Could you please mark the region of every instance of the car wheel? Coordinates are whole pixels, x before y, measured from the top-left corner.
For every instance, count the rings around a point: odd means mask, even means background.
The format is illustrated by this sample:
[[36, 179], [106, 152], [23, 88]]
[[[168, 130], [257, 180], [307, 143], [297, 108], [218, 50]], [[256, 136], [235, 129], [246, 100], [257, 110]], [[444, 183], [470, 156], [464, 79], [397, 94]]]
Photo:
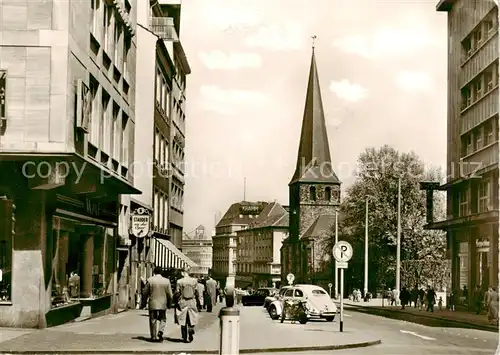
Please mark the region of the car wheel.
[[300, 316], [299, 323], [302, 324], [306, 324], [308, 320], [307, 316], [304, 314]]
[[271, 306], [269, 309], [269, 314], [271, 318], [271, 319], [276, 320], [279, 318], [277, 312], [276, 308], [275, 306]]
[[328, 322], [332, 322], [334, 320], [334, 316], [332, 317], [326, 317], [326, 321]]

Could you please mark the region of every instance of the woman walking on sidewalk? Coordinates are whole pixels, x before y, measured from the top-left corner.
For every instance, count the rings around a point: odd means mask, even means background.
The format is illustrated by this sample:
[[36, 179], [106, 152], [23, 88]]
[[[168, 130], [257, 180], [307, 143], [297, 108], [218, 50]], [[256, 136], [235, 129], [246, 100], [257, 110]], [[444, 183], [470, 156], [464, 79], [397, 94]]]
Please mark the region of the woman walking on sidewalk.
[[496, 287], [490, 287], [489, 293], [486, 306], [487, 306], [488, 312], [488, 321], [492, 324], [498, 324], [498, 319], [499, 315], [498, 311], [499, 303], [499, 295]]

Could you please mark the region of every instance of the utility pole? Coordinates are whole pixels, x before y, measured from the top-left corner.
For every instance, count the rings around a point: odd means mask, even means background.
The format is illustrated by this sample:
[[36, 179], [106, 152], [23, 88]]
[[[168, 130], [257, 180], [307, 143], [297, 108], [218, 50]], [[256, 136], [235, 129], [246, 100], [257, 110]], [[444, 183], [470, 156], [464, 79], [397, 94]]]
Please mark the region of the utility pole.
[[368, 291], [368, 234], [368, 226], [369, 220], [368, 216], [369, 210], [369, 198], [370, 197], [366, 196], [365, 211], [365, 243], [364, 248], [365, 246], [364, 261], [364, 294], [365, 298]]
[[[334, 293], [335, 291], [334, 297], [336, 300], [338, 293], [338, 271], [337, 262], [338, 261], [334, 260], [335, 277], [334, 278]], [[338, 241], [338, 211], [336, 208], [335, 213], [335, 245]]]
[[396, 291], [399, 296], [400, 290], [400, 280], [401, 252], [401, 176], [399, 176], [398, 181], [398, 194], [397, 217], [397, 240], [396, 263]]

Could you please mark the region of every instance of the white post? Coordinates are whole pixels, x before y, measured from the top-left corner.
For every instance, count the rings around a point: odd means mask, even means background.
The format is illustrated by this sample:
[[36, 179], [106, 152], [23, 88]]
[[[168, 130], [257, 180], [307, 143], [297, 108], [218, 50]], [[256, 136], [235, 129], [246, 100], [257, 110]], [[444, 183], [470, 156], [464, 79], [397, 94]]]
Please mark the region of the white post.
[[397, 217], [397, 239], [396, 272], [396, 289], [397, 295], [399, 298], [400, 290], [400, 274], [401, 254], [400, 256], [401, 250], [401, 176], [398, 179], [398, 194]]
[[368, 200], [368, 195], [366, 198], [365, 225], [365, 243], [364, 248], [365, 246], [364, 265], [364, 294], [365, 298], [368, 291], [368, 238], [368, 226], [369, 220], [368, 215], [369, 211]]
[[219, 313], [220, 323], [220, 338], [219, 355], [238, 355], [239, 353], [240, 321], [239, 323], [240, 313], [239, 309], [234, 307], [235, 295], [235, 283], [234, 277], [228, 277], [226, 280], [226, 307], [222, 308]]
[[[335, 271], [334, 280], [334, 297], [336, 300], [338, 293], [338, 271], [337, 262], [338, 261], [334, 260], [334, 267]], [[335, 245], [338, 241], [338, 212], [336, 209], [335, 214]]]
[[344, 286], [344, 270], [342, 267], [340, 270], [340, 332], [343, 332], [343, 312], [344, 304], [343, 300]]

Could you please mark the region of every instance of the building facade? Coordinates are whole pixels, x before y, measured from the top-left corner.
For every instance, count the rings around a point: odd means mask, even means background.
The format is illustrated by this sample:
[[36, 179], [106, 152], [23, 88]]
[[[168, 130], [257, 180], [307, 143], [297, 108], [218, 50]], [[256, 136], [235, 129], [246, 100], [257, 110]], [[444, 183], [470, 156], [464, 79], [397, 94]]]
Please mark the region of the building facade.
[[121, 195], [141, 193], [133, 185], [133, 175], [130, 170], [134, 155], [135, 104], [136, 0], [107, 2], [95, 0], [86, 2], [48, 1], [38, 2], [0, 3], [0, 11], [3, 15], [0, 25], [0, 140], [1, 170], [9, 173], [0, 175], [0, 208], [2, 233], [1, 238], [0, 326], [28, 327], [39, 328], [61, 323], [80, 317], [89, 317], [117, 310], [117, 281], [123, 267], [115, 246], [126, 245], [127, 234], [122, 230], [127, 220], [127, 202]]
[[224, 287], [226, 282], [226, 278], [230, 276], [234, 278], [237, 259], [237, 232], [247, 228], [250, 222], [254, 220], [262, 211], [268, 202], [256, 202], [242, 201], [232, 204], [216, 226], [215, 234], [212, 238], [213, 246], [213, 256], [212, 275], [215, 280], [219, 281], [221, 286]]
[[289, 237], [284, 240], [281, 252], [282, 270], [282, 282], [286, 282], [287, 273], [293, 273], [297, 283], [322, 283], [332, 279], [331, 274], [326, 277], [320, 274], [321, 261], [325, 256], [323, 241], [328, 236], [335, 221], [335, 214], [340, 202], [340, 191], [341, 183], [335, 173], [332, 165], [326, 127], [315, 55], [313, 47], [308, 83], [296, 169], [289, 185]]
[[204, 276], [208, 275], [212, 266], [212, 242], [211, 237], [206, 235], [204, 226], [201, 225], [196, 228], [194, 235], [189, 235], [185, 234], [182, 243], [182, 251], [192, 262], [198, 265], [190, 270], [193, 275]]
[[279, 288], [281, 285], [281, 257], [280, 252], [283, 240], [287, 239], [289, 224], [289, 216], [287, 211], [277, 202], [273, 202], [268, 204], [256, 219], [250, 223], [247, 229], [237, 231], [237, 244], [236, 279], [236, 286], [243, 288], [249, 286], [254, 288], [265, 287], [275, 287]]
[[[447, 139], [447, 182], [441, 186], [437, 183], [424, 183], [422, 187], [428, 191], [428, 228], [447, 230], [448, 252], [452, 262], [452, 287], [456, 290], [466, 287], [472, 292], [475, 287], [480, 286], [484, 291], [490, 286], [498, 286], [498, 211], [499, 207], [498, 194], [498, 165], [499, 161], [498, 132], [499, 95], [498, 90], [498, 61], [499, 57], [498, 40], [498, 7], [494, 1], [488, 0], [478, 2], [461, 0], [441, 0], [437, 6], [438, 11], [448, 12], [448, 98]], [[447, 190], [447, 218], [443, 221], [434, 221], [432, 214], [432, 189]]]

